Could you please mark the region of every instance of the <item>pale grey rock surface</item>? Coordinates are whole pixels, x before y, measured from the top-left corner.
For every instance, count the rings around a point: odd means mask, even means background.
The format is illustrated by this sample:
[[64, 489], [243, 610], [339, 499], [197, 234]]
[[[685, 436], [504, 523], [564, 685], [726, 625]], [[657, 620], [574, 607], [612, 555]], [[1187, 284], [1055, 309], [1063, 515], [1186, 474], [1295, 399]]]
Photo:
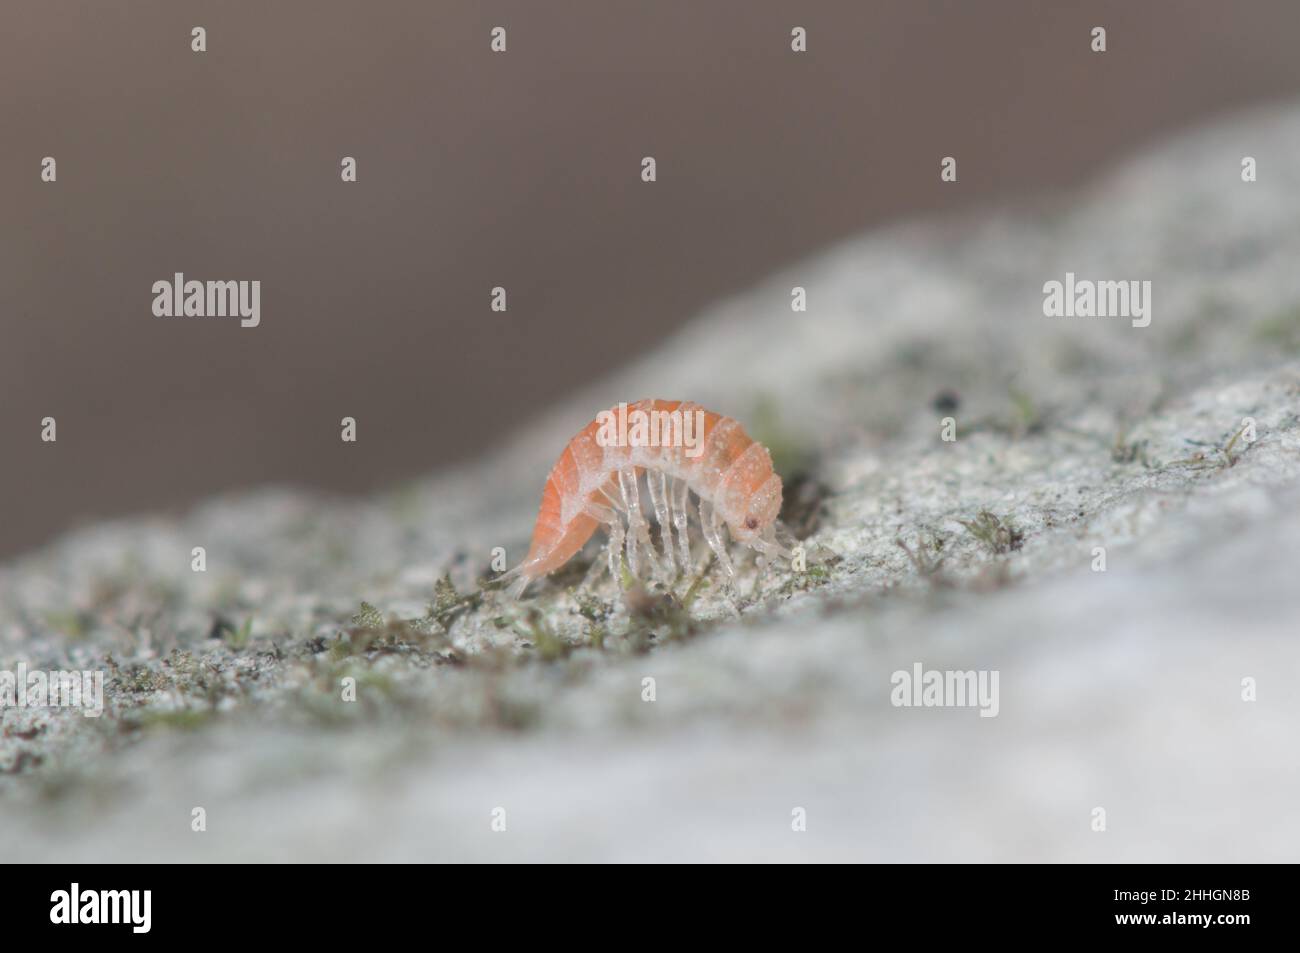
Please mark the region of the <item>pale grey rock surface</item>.
[[[1300, 585], [1300, 108], [1273, 108], [1192, 133], [1116, 170], [1084, 194], [1040, 206], [890, 227], [832, 249], [713, 309], [645, 359], [506, 437], [494, 456], [367, 501], [339, 501], [281, 489], [214, 500], [177, 519], [133, 519], [86, 529], [0, 569], [0, 668], [103, 668], [109, 673], [104, 717], [38, 709], [0, 714], [0, 840], [6, 860], [622, 860], [735, 859], [1249, 861], [1298, 859]], [[581, 607], [568, 593], [581, 571], [514, 606], [492, 595], [425, 616], [444, 572], [467, 594], [497, 545], [521, 556], [546, 472], [566, 440], [600, 408], [645, 396], [689, 398], [740, 419], [789, 467], [809, 474], [822, 503], [808, 546], [824, 560], [808, 575], [746, 573], [734, 600], [704, 586], [686, 615], [631, 619], [610, 579]], [[1042, 284], [1071, 271], [1083, 278], [1152, 280], [1155, 318], [1143, 329], [1122, 318], [1044, 318]], [[999, 671], [999, 714], [892, 706], [890, 676], [918, 662], [930, 669]], [[985, 509], [1003, 522], [1007, 552], [994, 552], [964, 526]], [[957, 441], [943, 443], [934, 397], [945, 390], [959, 396]], [[1259, 159], [1259, 182], [1240, 182], [1241, 156]], [[793, 285], [808, 289], [809, 311], [790, 312]], [[190, 549], [207, 547], [208, 572], [190, 571]], [[340, 679], [357, 678], [358, 701], [341, 701]], [[939, 570], [923, 576], [899, 541]], [[206, 809], [207, 832], [191, 831], [192, 808]], [[1250, 416], [1257, 438], [1228, 444]], [[793, 808], [806, 809], [807, 832], [791, 831]], [[1242, 701], [1242, 679], [1257, 679], [1258, 700]], [[1095, 546], [1106, 548], [1106, 572], [1092, 572]], [[506, 832], [491, 830], [493, 809], [505, 808]], [[1106, 832], [1090, 829], [1096, 807], [1106, 809]], [[642, 701], [643, 678], [655, 678], [656, 701]]]

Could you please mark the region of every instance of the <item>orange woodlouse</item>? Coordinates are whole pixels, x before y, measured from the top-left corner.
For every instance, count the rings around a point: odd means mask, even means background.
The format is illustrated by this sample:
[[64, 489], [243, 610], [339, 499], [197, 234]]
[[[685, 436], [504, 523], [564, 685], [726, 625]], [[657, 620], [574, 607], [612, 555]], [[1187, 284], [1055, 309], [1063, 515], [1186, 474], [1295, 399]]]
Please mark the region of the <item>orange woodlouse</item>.
[[[692, 566], [689, 536], [692, 494], [698, 501], [694, 511], [703, 537], [731, 580], [736, 573], [727, 552], [726, 535], [767, 557], [791, 558], [790, 550], [779, 541], [777, 517], [782, 505], [782, 484], [767, 449], [749, 437], [738, 422], [690, 402], [645, 399], [606, 410], [569, 441], [546, 481], [529, 552], [522, 562], [501, 577], [517, 599], [529, 583], [558, 569], [576, 554], [602, 525], [608, 530], [607, 562], [616, 580], [625, 548], [630, 573], [640, 578], [647, 569], [651, 575], [668, 579]], [[649, 521], [641, 506], [641, 485], [645, 486], [659, 530], [663, 553], [655, 551]]]

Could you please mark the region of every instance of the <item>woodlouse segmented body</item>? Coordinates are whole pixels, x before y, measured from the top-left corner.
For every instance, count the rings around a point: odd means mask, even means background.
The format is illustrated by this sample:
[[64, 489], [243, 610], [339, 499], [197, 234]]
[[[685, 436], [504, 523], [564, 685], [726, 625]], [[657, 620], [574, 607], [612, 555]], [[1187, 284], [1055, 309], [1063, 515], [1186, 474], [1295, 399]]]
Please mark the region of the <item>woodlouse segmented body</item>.
[[[513, 582], [511, 593], [518, 597], [528, 583], [561, 567], [603, 526], [609, 532], [608, 565], [616, 579], [625, 548], [629, 570], [638, 577], [645, 572], [670, 577], [691, 567], [689, 532], [691, 515], [697, 514], [702, 534], [730, 578], [735, 573], [726, 549], [725, 534], [767, 556], [790, 556], [777, 541], [776, 519], [782, 504], [782, 483], [773, 470], [769, 451], [747, 435], [739, 423], [690, 402], [647, 399], [600, 414], [569, 442], [547, 479], [529, 552], [523, 561], [502, 578]], [[659, 530], [663, 552], [656, 552], [641, 501], [641, 486], [645, 487]], [[647, 428], [627, 430], [627, 420], [651, 422]], [[692, 514], [691, 495], [699, 501]]]

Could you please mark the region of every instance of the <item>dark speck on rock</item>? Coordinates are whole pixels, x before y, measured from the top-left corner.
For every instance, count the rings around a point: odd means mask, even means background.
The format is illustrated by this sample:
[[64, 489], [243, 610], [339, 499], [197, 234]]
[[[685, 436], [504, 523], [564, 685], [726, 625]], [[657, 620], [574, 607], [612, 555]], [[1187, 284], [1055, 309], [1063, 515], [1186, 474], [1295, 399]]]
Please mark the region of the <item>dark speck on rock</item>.
[[939, 392], [932, 400], [932, 408], [937, 412], [944, 414], [950, 414], [954, 413], [959, 409], [961, 401], [959, 395], [954, 391], [950, 389], [946, 389]]

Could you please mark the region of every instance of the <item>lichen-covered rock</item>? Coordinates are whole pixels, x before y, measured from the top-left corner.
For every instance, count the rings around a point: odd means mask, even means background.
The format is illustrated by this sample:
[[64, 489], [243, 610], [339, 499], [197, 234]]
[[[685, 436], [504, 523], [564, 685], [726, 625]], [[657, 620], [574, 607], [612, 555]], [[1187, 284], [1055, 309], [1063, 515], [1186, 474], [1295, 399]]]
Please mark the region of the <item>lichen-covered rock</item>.
[[[490, 458], [365, 502], [344, 502], [281, 489], [214, 500], [177, 519], [130, 519], [81, 531], [0, 570], [0, 670], [103, 670], [103, 717], [56, 709], [6, 709], [0, 739], [0, 839], [7, 859], [471, 859], [1296, 860], [1300, 644], [1300, 268], [1300, 109], [1279, 109], [1223, 124], [1170, 143], [1066, 203], [881, 230], [802, 263], [707, 314], [641, 363], [530, 423]], [[808, 572], [746, 570], [731, 594], [709, 573], [665, 592], [622, 592], [612, 579], [577, 591], [588, 557], [517, 605], [478, 587], [495, 546], [520, 556], [552, 457], [597, 408], [646, 396], [692, 399], [742, 420], [788, 477], [787, 520], [807, 538]], [[1069, 274], [1098, 279], [1152, 281], [1152, 320], [1043, 316], [1044, 284]], [[894, 673], [923, 670], [998, 672], [996, 717], [975, 709], [899, 706]], [[1259, 160], [1259, 182], [1239, 178], [1244, 143]], [[791, 311], [792, 287], [807, 289], [808, 311]], [[191, 571], [193, 547], [206, 548], [207, 572]]]

